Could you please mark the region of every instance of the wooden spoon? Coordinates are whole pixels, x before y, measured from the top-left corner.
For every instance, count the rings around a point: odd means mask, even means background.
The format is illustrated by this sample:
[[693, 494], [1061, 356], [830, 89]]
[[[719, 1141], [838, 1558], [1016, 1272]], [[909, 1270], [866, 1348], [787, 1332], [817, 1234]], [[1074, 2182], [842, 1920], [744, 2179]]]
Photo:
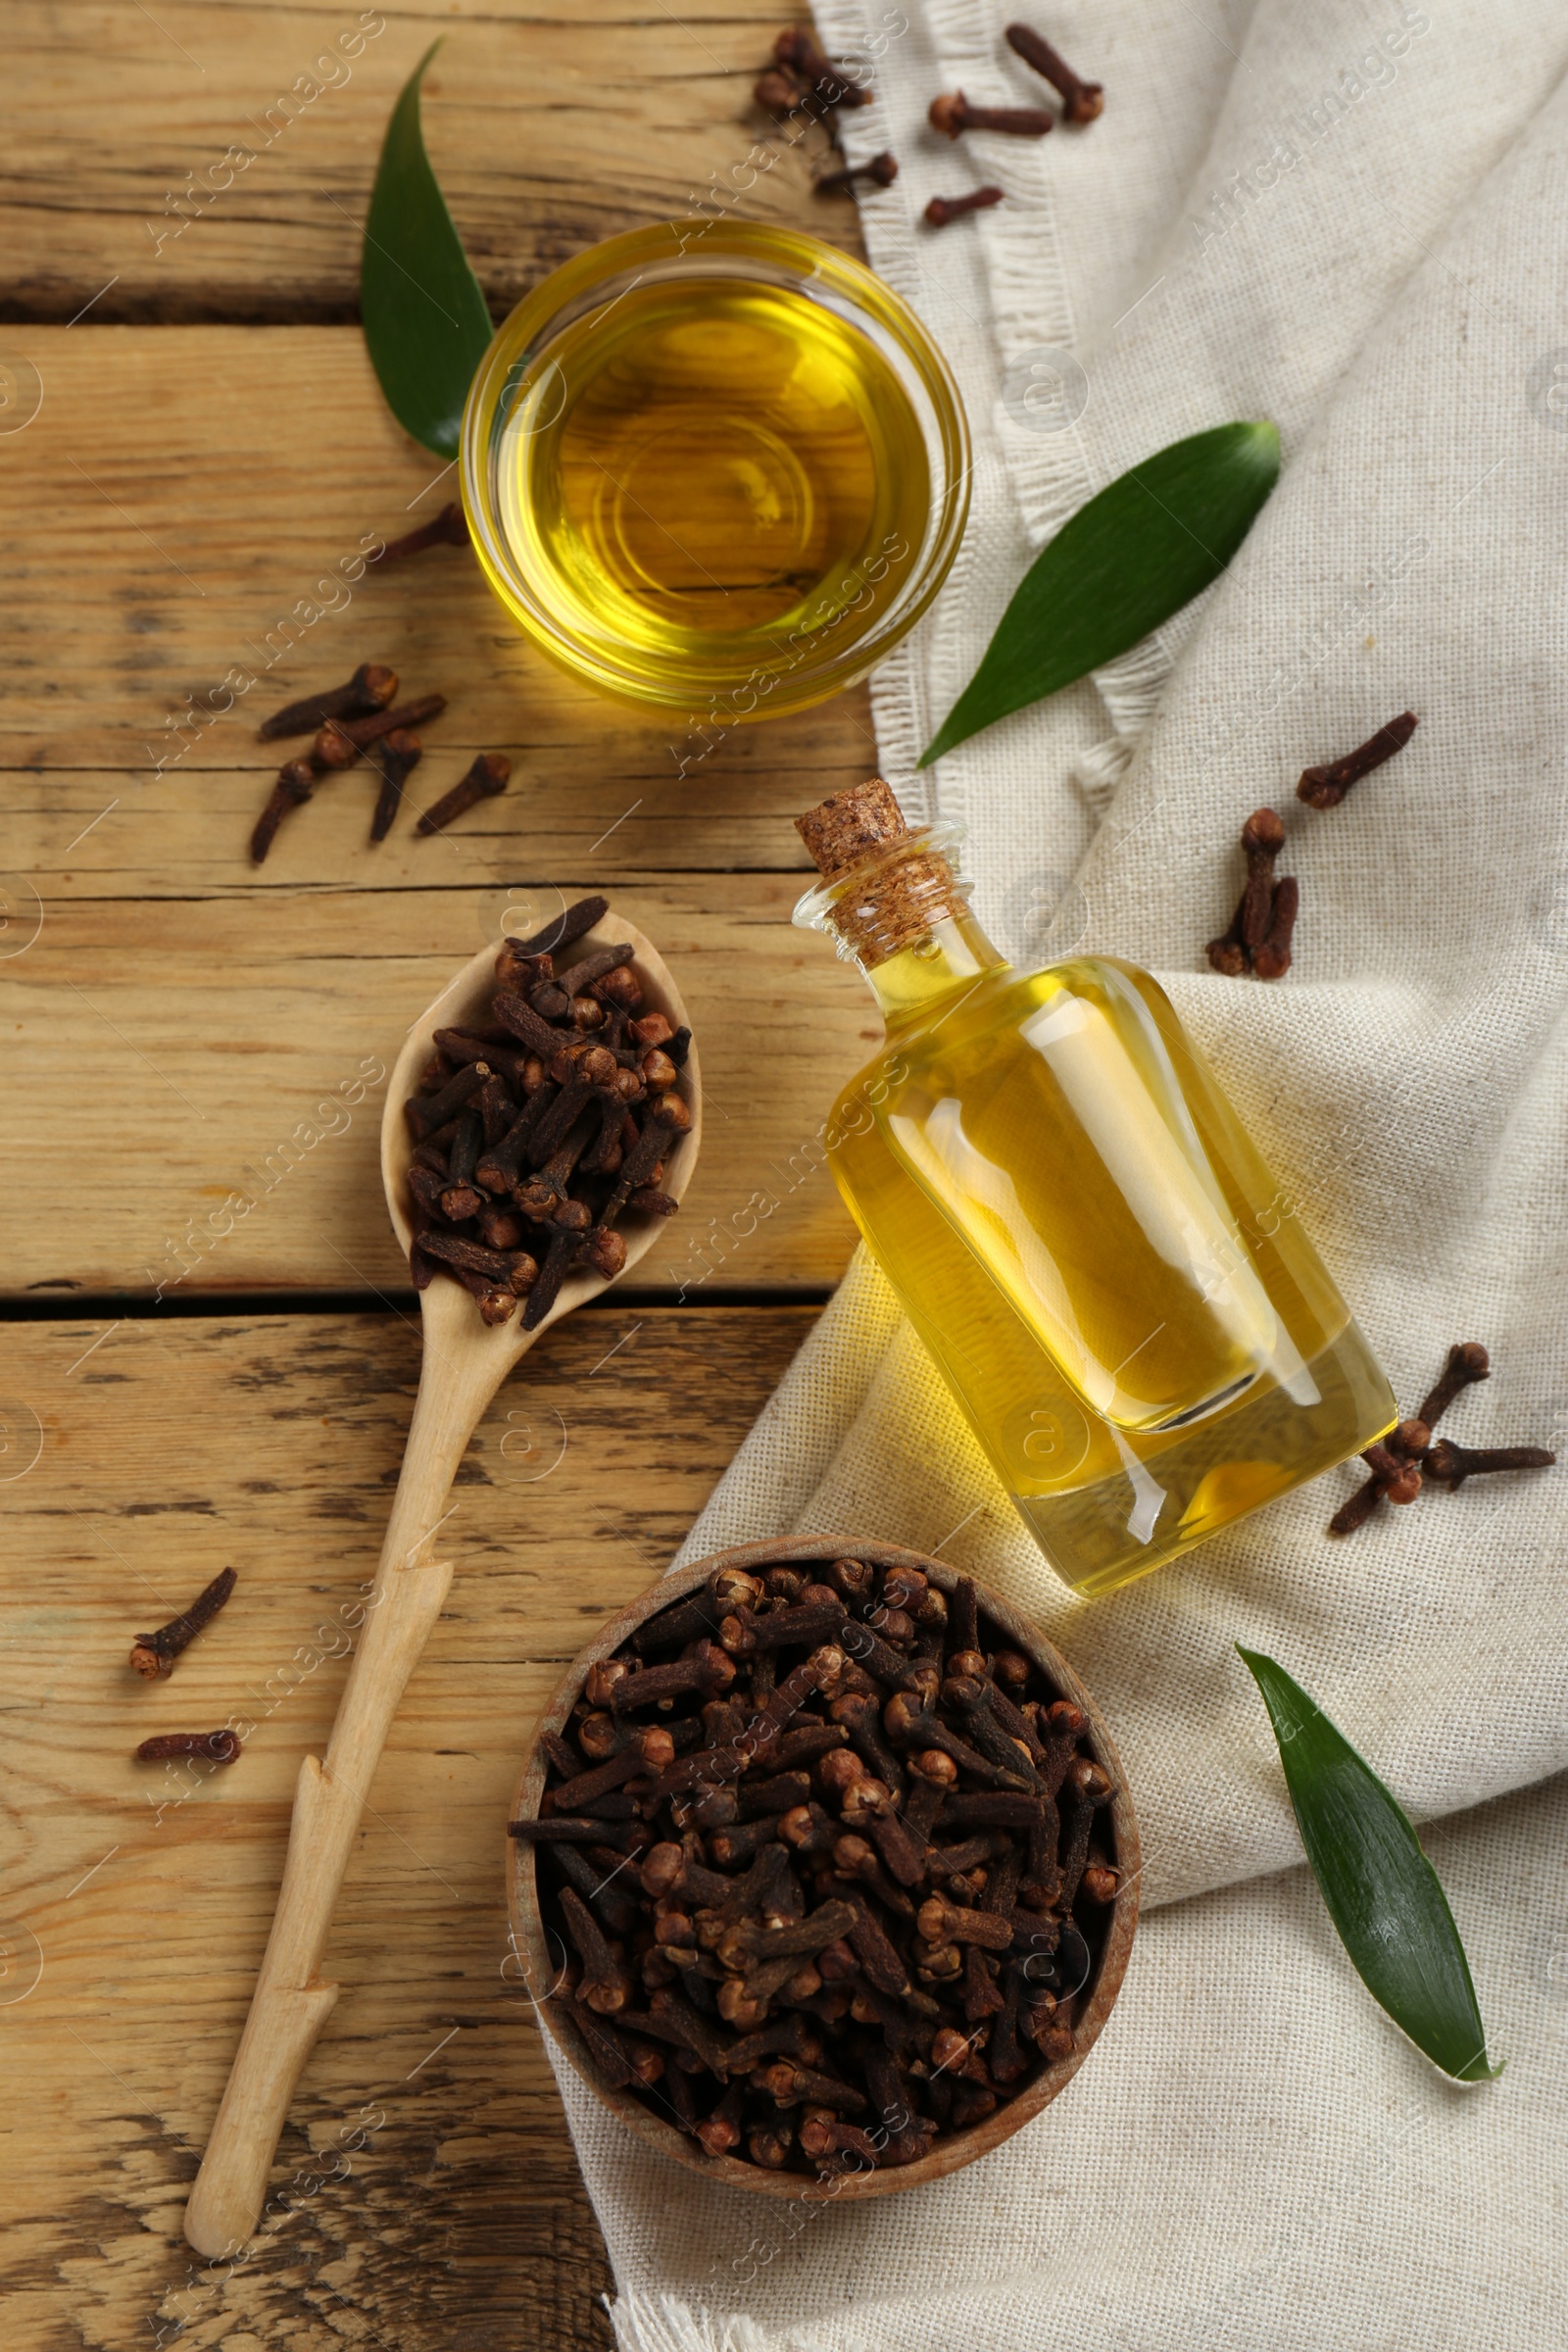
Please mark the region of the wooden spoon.
[[[586, 1267], [573, 1271], [535, 1331], [521, 1328], [521, 1309], [505, 1325], [486, 1327], [471, 1294], [440, 1272], [420, 1296], [423, 1356], [417, 1396], [380, 1562], [323, 1762], [307, 1756], [300, 1770], [281, 1889], [247, 2024], [187, 2209], [184, 2233], [209, 2258], [234, 2252], [258, 2224], [276, 2145], [299, 2076], [339, 1991], [318, 1972], [367, 1793], [403, 1690], [446, 1598], [455, 1562], [434, 1557], [434, 1538], [450, 1518], [446, 1496], [471, 1435], [509, 1371], [552, 1323], [609, 1287], [607, 1279]], [[411, 1146], [404, 1110], [440, 1027], [489, 1022], [496, 950], [489, 946], [468, 962], [411, 1030], [390, 1076], [381, 1133], [382, 1179], [394, 1229], [405, 1251], [414, 1238], [406, 1182]], [[648, 1009], [659, 1009], [676, 1027], [686, 1025], [685, 1009], [662, 958], [634, 927], [609, 910], [572, 956], [629, 940]], [[679, 1199], [694, 1170], [701, 1139], [702, 1098], [698, 1053], [692, 1048], [682, 1077], [693, 1124], [669, 1159], [664, 1189]], [[628, 1273], [656, 1239], [658, 1220], [631, 1218], [623, 1226]]]

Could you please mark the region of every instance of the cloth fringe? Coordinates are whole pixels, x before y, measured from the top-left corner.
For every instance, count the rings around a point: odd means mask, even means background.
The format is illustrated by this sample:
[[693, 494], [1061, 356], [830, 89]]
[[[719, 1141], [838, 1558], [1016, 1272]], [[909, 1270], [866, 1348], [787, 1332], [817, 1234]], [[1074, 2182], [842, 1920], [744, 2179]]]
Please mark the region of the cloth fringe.
[[721, 2318], [704, 2309], [695, 2310], [672, 2296], [627, 2292], [607, 2303], [618, 2352], [820, 2352], [820, 2337], [795, 2328], [764, 2331], [744, 2315], [730, 2314]]

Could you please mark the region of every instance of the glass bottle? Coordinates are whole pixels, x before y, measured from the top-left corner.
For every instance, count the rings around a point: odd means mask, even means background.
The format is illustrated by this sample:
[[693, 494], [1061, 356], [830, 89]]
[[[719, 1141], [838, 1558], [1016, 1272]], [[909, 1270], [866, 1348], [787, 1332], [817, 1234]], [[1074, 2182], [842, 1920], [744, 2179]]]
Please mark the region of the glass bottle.
[[1008, 1493], [1057, 1575], [1086, 1596], [1126, 1584], [1371, 1444], [1398, 1418], [1390, 1386], [1300, 1223], [1158, 984], [1121, 959], [1085, 956], [1020, 974], [984, 938], [950, 858], [962, 827], [908, 827], [888, 785], [876, 779], [834, 796], [797, 823], [825, 880], [799, 902], [795, 921], [834, 935], [841, 956], [857, 960], [885, 1013], [886, 1049], [838, 1098], [829, 1130], [836, 1182], [862, 1234]]

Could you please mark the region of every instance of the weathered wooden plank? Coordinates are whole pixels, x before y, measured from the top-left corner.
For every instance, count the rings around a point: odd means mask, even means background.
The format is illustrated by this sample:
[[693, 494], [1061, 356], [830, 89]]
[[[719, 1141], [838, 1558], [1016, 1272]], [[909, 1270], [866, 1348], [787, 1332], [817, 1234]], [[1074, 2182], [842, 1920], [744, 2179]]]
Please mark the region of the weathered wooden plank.
[[[455, 495], [452, 478], [399, 430], [382, 400], [357, 329], [31, 329], [24, 344], [41, 376], [42, 406], [24, 428], [0, 436], [0, 467], [15, 522], [8, 558], [8, 691], [0, 721], [0, 768], [12, 769], [5, 866], [33, 874], [45, 895], [113, 887], [155, 896], [189, 889], [271, 889], [279, 879], [400, 889], [444, 865], [501, 880], [523, 852], [587, 857], [609, 872], [805, 863], [789, 815], [875, 763], [863, 693], [786, 721], [713, 729], [614, 705], [555, 670], [513, 627], [466, 550], [441, 549], [379, 571], [364, 556]], [[371, 851], [363, 776], [332, 782], [290, 823], [259, 877], [248, 861], [249, 833], [283, 749], [255, 741], [259, 718], [313, 685], [334, 683], [365, 659], [390, 662], [410, 692], [442, 691], [451, 709], [429, 728], [414, 805], [433, 799], [481, 747], [508, 750], [515, 765], [512, 788], [442, 841], [413, 842], [406, 824]]]
[[[7, 2340], [34, 2352], [177, 2341], [332, 2352], [347, 2340], [404, 2352], [548, 2352], [609, 2341], [591, 2302], [609, 2281], [529, 2008], [509, 1951], [500, 1852], [510, 1791], [537, 1710], [592, 1628], [657, 1576], [813, 1318], [808, 1309], [598, 1309], [552, 1330], [486, 1416], [459, 1479], [452, 1599], [415, 1675], [377, 1777], [326, 1961], [345, 1990], [309, 2066], [273, 2176], [272, 2230], [234, 2271], [199, 2265], [180, 2240], [180, 2213], [239, 2030], [275, 1894], [299, 1758], [321, 1748], [340, 1688], [356, 1599], [373, 1569], [418, 1370], [417, 1334], [397, 1315], [11, 1325], [7, 1335], [10, 1466], [39, 1456], [0, 1491], [7, 1690], [5, 1968], [0, 1994], [6, 2057]], [[234, 1599], [161, 1686], [138, 1683], [124, 1663], [130, 1637], [187, 1600], [226, 1561], [240, 1571]], [[152, 1730], [210, 1728], [232, 1715], [257, 1727], [229, 1770], [184, 1784], [131, 1759]]]
[[222, 0], [170, 0], [153, 12], [117, 0], [82, 16], [36, 0], [16, 0], [7, 17], [8, 136], [0, 176], [0, 232], [7, 258], [6, 319], [70, 321], [89, 300], [96, 319], [345, 320], [357, 315], [359, 234], [380, 140], [396, 91], [436, 33], [447, 41], [425, 83], [425, 137], [455, 217], [498, 317], [546, 270], [589, 243], [651, 220], [694, 218], [739, 200], [751, 217], [804, 226], [855, 250], [854, 204], [808, 193], [827, 147], [822, 130], [780, 134], [749, 95], [775, 29], [791, 14], [770, 0], [714, 0], [672, 14], [630, 0], [598, 0], [593, 10], [455, 0], [439, 14], [412, 6], [229, 6]]
[[[48, 902], [32, 945], [0, 963], [0, 1083], [10, 1106], [0, 1150], [0, 1285], [7, 1289], [245, 1291], [273, 1286], [404, 1290], [409, 1280], [386, 1217], [376, 1148], [384, 1081], [407, 1027], [486, 936], [498, 937], [505, 893], [478, 879], [433, 891], [273, 892], [264, 905], [221, 899]], [[683, 1204], [638, 1268], [639, 1287], [822, 1285], [838, 1279], [853, 1240], [818, 1139], [835, 1092], [868, 1054], [877, 1028], [856, 980], [788, 921], [794, 876], [702, 876], [614, 886], [615, 903], [660, 946], [676, 976], [701, 1040], [708, 1117], [701, 1161]], [[532, 901], [546, 920], [560, 900], [541, 890]]]
[[[151, 1287], [177, 1269], [179, 1237], [277, 1155], [317, 1104], [394, 1049], [405, 1025], [483, 938], [555, 909], [554, 890], [609, 885], [679, 966], [703, 1028], [714, 1118], [696, 1193], [646, 1269], [655, 1283], [701, 1277], [734, 1255], [733, 1280], [818, 1283], [837, 1278], [850, 1235], [827, 1183], [799, 1160], [873, 1033], [855, 980], [787, 927], [803, 856], [789, 813], [872, 764], [861, 706], [843, 703], [785, 724], [737, 730], [677, 777], [678, 738], [563, 679], [511, 633], [466, 553], [444, 549], [380, 578], [337, 579], [341, 609], [300, 627], [291, 657], [264, 664], [300, 594], [430, 475], [385, 416], [355, 330], [172, 329], [51, 333], [44, 411], [0, 447], [0, 465], [26, 463], [33, 530], [16, 570], [12, 661], [0, 1066], [13, 1083], [0, 1281]], [[255, 720], [281, 699], [372, 658], [392, 660], [413, 691], [438, 685], [453, 706], [429, 730], [415, 805], [438, 794], [480, 746], [513, 752], [515, 783], [446, 836], [419, 841], [407, 821], [377, 850], [367, 844], [370, 785], [360, 770], [324, 783], [259, 870], [248, 863], [248, 835], [277, 757], [255, 740]], [[374, 1186], [371, 1119], [361, 1114], [350, 1133], [186, 1267], [190, 1284], [383, 1285], [400, 1280]], [[66, 1131], [92, 1138], [91, 1215], [39, 1216], [27, 1172]], [[258, 683], [209, 723], [160, 724], [242, 664]], [[727, 1232], [760, 1187], [778, 1198], [755, 1234]], [[691, 1246], [715, 1218], [721, 1237], [706, 1257]]]

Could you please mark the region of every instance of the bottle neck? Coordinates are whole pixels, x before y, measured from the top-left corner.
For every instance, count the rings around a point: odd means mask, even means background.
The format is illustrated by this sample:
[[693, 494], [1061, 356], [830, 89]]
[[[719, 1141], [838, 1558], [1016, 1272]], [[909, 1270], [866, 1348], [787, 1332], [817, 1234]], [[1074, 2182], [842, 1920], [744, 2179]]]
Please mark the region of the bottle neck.
[[[953, 863], [965, 828], [949, 820], [912, 828], [905, 826], [887, 786], [877, 785], [893, 821], [879, 852], [855, 858], [855, 848], [873, 850], [868, 842], [852, 843], [850, 860], [804, 896], [794, 911], [796, 924], [828, 932], [841, 958], [855, 961], [880, 1004], [890, 1033], [923, 1023], [949, 1000], [956, 1002], [988, 973], [1010, 968], [968, 910], [968, 885]], [[830, 837], [818, 843], [802, 820], [812, 854], [827, 865], [834, 850]], [[847, 794], [813, 811], [813, 818], [834, 815]]]
[[890, 1036], [914, 1024], [925, 1025], [949, 999], [956, 1004], [987, 973], [1008, 969], [1007, 961], [993, 945], [967, 907], [957, 907], [952, 915], [935, 923], [927, 935], [875, 965], [857, 958], [863, 976], [879, 1004]]

